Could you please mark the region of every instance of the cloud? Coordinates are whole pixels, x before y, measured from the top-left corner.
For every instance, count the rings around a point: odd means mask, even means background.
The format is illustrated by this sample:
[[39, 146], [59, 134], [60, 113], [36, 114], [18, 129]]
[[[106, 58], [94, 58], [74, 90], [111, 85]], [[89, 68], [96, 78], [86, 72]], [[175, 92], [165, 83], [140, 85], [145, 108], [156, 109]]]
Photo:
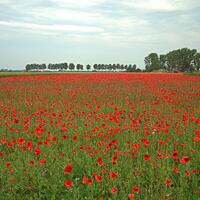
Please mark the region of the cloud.
[[176, 10], [176, 6], [174, 5], [173, 4], [171, 1], [167, 0], [131, 0], [133, 1], [129, 0], [124, 2], [125, 5], [131, 6], [135, 8], [151, 10], [155, 10], [168, 11]]
[[89, 33], [99, 32], [103, 31], [103, 30], [97, 27], [82, 26], [70, 25], [62, 25], [52, 24], [54, 25], [38, 24], [28, 23], [16, 22], [0, 21], [0, 26], [14, 28], [19, 28], [31, 30], [36, 30], [51, 31], [71, 32], [91, 32]]
[[[33, 33], [42, 34], [47, 34], [51, 35], [58, 34], [65, 32], [71, 35], [72, 38], [82, 38], [86, 37], [85, 33], [90, 33], [93, 35], [90, 35], [93, 39], [95, 34], [97, 39], [104, 40], [115, 40], [128, 41], [132, 38], [137, 39], [135, 38], [139, 38], [138, 41], [141, 41], [141, 35], [132, 35], [133, 31], [138, 32], [139, 29], [144, 31], [143, 27], [148, 25], [147, 21], [131, 15], [125, 11], [121, 12], [121, 5], [119, 1], [115, 5], [115, 11], [112, 10], [113, 1], [108, 1], [105, 4], [105, 0], [82, 0], [78, 2], [70, 0], [49, 0], [43, 1], [43, 4], [40, 4], [38, 0], [33, 1], [28, 3], [18, 0], [18, 4], [9, 5], [11, 9], [10, 13], [13, 12], [12, 17], [7, 16], [7, 17], [0, 21], [0, 28], [5, 27], [14, 29], [18, 29], [20, 31], [28, 31]], [[10, 1], [7, 1], [7, 6]], [[118, 13], [123, 14], [118, 16]], [[47, 4], [49, 6], [44, 6]], [[80, 36], [82, 33], [82, 37]]]
[[100, 4], [106, 3], [106, 0], [81, 0], [77, 1], [71, 0], [50, 0], [53, 2], [56, 4], [57, 4], [63, 7], [63, 6], [66, 7], [89, 7], [96, 6]]
[[137, 9], [145, 10], [150, 11], [183, 11], [192, 9], [196, 7], [199, 7], [199, 0], [125, 0], [121, 2], [123, 4], [130, 7]]
[[[100, 41], [136, 42], [145, 42], [150, 43], [159, 41], [163, 41], [163, 37], [167, 38], [167, 36], [179, 39], [185, 36], [178, 30], [185, 31], [185, 27], [192, 27], [193, 34], [196, 35], [197, 26], [191, 25], [192, 18], [190, 12], [184, 14], [184, 18], [181, 12], [185, 9], [192, 9], [196, 4], [196, 0], [190, 0], [193, 3], [189, 4], [189, 0], [121, 0], [82, 0], [78, 1], [70, 0], [35, 0], [31, 1], [13, 0], [1, 0], [0, 12], [0, 29], [4, 28], [26, 32], [44, 35], [58, 35], [62, 34], [62, 37], [68, 37], [69, 35], [73, 39], [82, 40], [87, 39], [90, 37]], [[172, 41], [173, 39], [166, 39]]]
[[[84, 53], [89, 47], [90, 52], [98, 52], [105, 56], [108, 45], [109, 47], [109, 53], [112, 54], [112, 51], [118, 51], [118, 57], [122, 56], [125, 60], [129, 55], [130, 62], [136, 53], [138, 57], [141, 50], [141, 52], [157, 51], [156, 49], [162, 49], [171, 50], [169, 47], [173, 48], [185, 46], [195, 46], [192, 48], [199, 48], [200, 26], [199, 20], [200, 16], [199, 12], [200, 8], [199, 0], [81, 0], [77, 1], [71, 0], [33, 0], [29, 1], [19, 0], [0, 0], [0, 40], [5, 42], [4, 48], [8, 48], [8, 53], [12, 48], [12, 44], [16, 43], [20, 44], [24, 42], [25, 50], [27, 43], [31, 43], [30, 48], [37, 43], [39, 50], [43, 43], [55, 45], [64, 50], [71, 52], [77, 52], [82, 48]], [[140, 59], [143, 64], [144, 53], [141, 53], [141, 58], [135, 58], [136, 60]], [[0, 51], [4, 51], [1, 44]], [[61, 52], [53, 52], [58, 54], [58, 58]], [[75, 53], [70, 55], [75, 57]], [[137, 46], [136, 50], [133, 46]], [[88, 59], [92, 59], [89, 55]]]
[[84, 11], [65, 9], [59, 9], [59, 13], [57, 9], [53, 8], [40, 8], [38, 9], [33, 9], [29, 14], [33, 16], [36, 20], [47, 21], [50, 23], [53, 22], [61, 23], [61, 22], [65, 23], [84, 24], [95, 24], [96, 20], [101, 17], [101, 15], [97, 13], [89, 13]]

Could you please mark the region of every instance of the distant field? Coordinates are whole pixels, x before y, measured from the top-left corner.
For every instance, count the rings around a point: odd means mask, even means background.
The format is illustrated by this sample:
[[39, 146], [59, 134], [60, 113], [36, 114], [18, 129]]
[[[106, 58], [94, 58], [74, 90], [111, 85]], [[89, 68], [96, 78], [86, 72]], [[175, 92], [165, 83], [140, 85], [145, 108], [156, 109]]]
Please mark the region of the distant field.
[[196, 76], [200, 76], [200, 72], [192, 72], [194, 73], [190, 72], [192, 73], [188, 72], [190, 73], [183, 73], [186, 75]]
[[[109, 74], [113, 72], [97, 72], [99, 71], [95, 72], [89, 71], [88, 73], [87, 71], [81, 72], [82, 71], [78, 72], [77, 71], [75, 72], [0, 72], [0, 77], [8, 77], [21, 76], [25, 76], [42, 75], [54, 75], [58, 74], [56, 75], [69, 74], [84, 74], [101, 73], [107, 73]], [[189, 73], [182, 73], [185, 75], [196, 76], [200, 76], [200, 72], [196, 72], [192, 73], [188, 72]], [[157, 71], [159, 72], [145, 72], [146, 75], [147, 74], [169, 74], [171, 73], [161, 72]], [[143, 74], [144, 72], [131, 72], [131, 74]], [[127, 75], [127, 72], [115, 72], [117, 73], [121, 73], [119, 74], [126, 73]], [[170, 74], [175, 74], [173, 73], [172, 73]], [[177, 74], [182, 74], [180, 73], [179, 73]]]
[[94, 73], [92, 72], [0, 72], [0, 77], [5, 77], [20, 76], [25, 76], [40, 75], [45, 75], [60, 74], [78, 74], [83, 73], [87, 74], [90, 73]]

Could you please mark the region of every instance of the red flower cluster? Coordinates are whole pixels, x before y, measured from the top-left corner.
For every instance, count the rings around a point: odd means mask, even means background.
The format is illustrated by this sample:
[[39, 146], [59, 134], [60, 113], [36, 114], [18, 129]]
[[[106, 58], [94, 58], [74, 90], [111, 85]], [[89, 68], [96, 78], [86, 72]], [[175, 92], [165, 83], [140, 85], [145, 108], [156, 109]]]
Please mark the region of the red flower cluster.
[[199, 199], [199, 193], [198, 184], [193, 184], [192, 191], [187, 191], [191, 184], [199, 181], [199, 163], [200, 120], [199, 116], [200, 94], [200, 76], [188, 76], [181, 74], [127, 73], [92, 73], [90, 74], [72, 74], [8, 77], [0, 78], [0, 172], [1, 176], [0, 187], [3, 196], [13, 198], [9, 195], [24, 197], [24, 191], [33, 198], [38, 195], [38, 190], [45, 199], [52, 194], [45, 196], [46, 188], [53, 188], [52, 195], [58, 195], [60, 199], [128, 199], [132, 200], [137, 199], [181, 199], [184, 195], [189, 199]]

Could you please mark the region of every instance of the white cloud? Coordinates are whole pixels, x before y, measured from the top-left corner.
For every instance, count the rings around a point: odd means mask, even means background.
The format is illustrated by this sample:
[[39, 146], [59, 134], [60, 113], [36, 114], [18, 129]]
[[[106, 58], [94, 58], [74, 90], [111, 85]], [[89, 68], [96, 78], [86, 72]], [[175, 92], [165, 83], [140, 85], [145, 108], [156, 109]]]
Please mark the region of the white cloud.
[[20, 28], [30, 30], [43, 31], [60, 32], [74, 32], [91, 33], [102, 32], [103, 30], [97, 27], [84, 26], [68, 25], [59, 25], [55, 24], [51, 25], [43, 24], [36, 24], [30, 23], [18, 22], [0, 21], [0, 26], [5, 27], [16, 28]]
[[100, 14], [96, 13], [91, 13], [77, 10], [63, 9], [59, 9], [59, 12], [57, 9], [51, 8], [43, 8], [39, 9], [33, 9], [33, 10], [29, 12], [29, 14], [38, 19], [43, 20], [56, 21], [54, 20], [61, 21], [73, 21], [74, 23], [81, 22], [79, 23], [91, 24], [91, 23], [96, 21], [96, 19], [100, 17]]
[[[89, 48], [91, 53], [98, 52], [109, 59], [113, 51], [119, 51], [118, 57], [128, 58], [132, 61], [134, 54], [138, 54], [135, 58], [139, 60], [138, 56], [140, 56], [143, 64], [144, 55], [153, 49], [156, 52], [158, 48], [162, 49], [180, 47], [184, 44], [184, 46], [195, 46], [192, 48], [199, 48], [199, 42], [200, 32], [198, 19], [200, 16], [198, 12], [200, 8], [199, 0], [77, 0], [34, 0], [30, 1], [22, 0], [0, 0], [0, 36], [1, 42], [6, 40], [6, 44], [3, 48], [2, 42], [0, 49], [3, 53], [6, 46], [8, 51], [12, 50], [12, 42], [19, 44], [24, 43], [29, 42], [35, 44], [33, 41], [40, 41], [37, 45], [39, 50], [44, 40], [48, 44], [50, 43], [58, 45], [64, 50], [71, 52], [71, 56], [75, 58], [77, 54], [80, 50], [82, 45], [83, 52], [79, 53], [77, 57], [81, 56]], [[63, 51], [55, 51], [59, 58]], [[87, 57], [83, 56], [85, 60], [89, 59], [93, 59], [91, 55]], [[146, 52], [142, 56], [139, 51]], [[106, 53], [106, 51], [111, 54], [109, 57]], [[34, 54], [39, 56], [38, 52]], [[68, 48], [70, 44], [72, 48]], [[105, 47], [109, 46], [109, 50]], [[52, 37], [45, 37], [49, 35]], [[113, 53], [113, 60], [115, 58]]]
[[81, 0], [77, 1], [73, 0], [53, 0], [51, 1], [61, 6], [67, 7], [70, 6], [72, 7], [73, 6], [77, 8], [78, 7], [86, 7], [95, 6], [101, 4], [105, 2], [106, 4], [106, 0]]
[[197, 4], [198, 6], [199, 0], [125, 0], [121, 2], [124, 3], [122, 4], [136, 8], [147, 10], [158, 11], [171, 11], [182, 10], [186, 10], [192, 8], [194, 8]]
[[8, 4], [12, 2], [9, 0], [1, 0], [0, 3], [0, 4], [4, 5], [2, 4]]

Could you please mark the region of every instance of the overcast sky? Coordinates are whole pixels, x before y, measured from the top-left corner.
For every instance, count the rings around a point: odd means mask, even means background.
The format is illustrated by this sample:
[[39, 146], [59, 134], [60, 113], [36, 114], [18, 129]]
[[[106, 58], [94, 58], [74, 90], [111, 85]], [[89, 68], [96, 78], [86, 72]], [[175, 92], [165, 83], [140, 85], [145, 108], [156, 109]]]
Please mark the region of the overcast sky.
[[43, 63], [70, 62], [86, 64], [105, 63], [137, 64], [137, 66], [143, 68], [144, 64], [144, 57], [152, 52], [162, 53], [166, 53], [171, 50], [184, 47], [195, 48], [200, 51], [200, 0], [76, 0], [0, 0], [0, 68], [7, 67], [24, 68], [27, 63]]

